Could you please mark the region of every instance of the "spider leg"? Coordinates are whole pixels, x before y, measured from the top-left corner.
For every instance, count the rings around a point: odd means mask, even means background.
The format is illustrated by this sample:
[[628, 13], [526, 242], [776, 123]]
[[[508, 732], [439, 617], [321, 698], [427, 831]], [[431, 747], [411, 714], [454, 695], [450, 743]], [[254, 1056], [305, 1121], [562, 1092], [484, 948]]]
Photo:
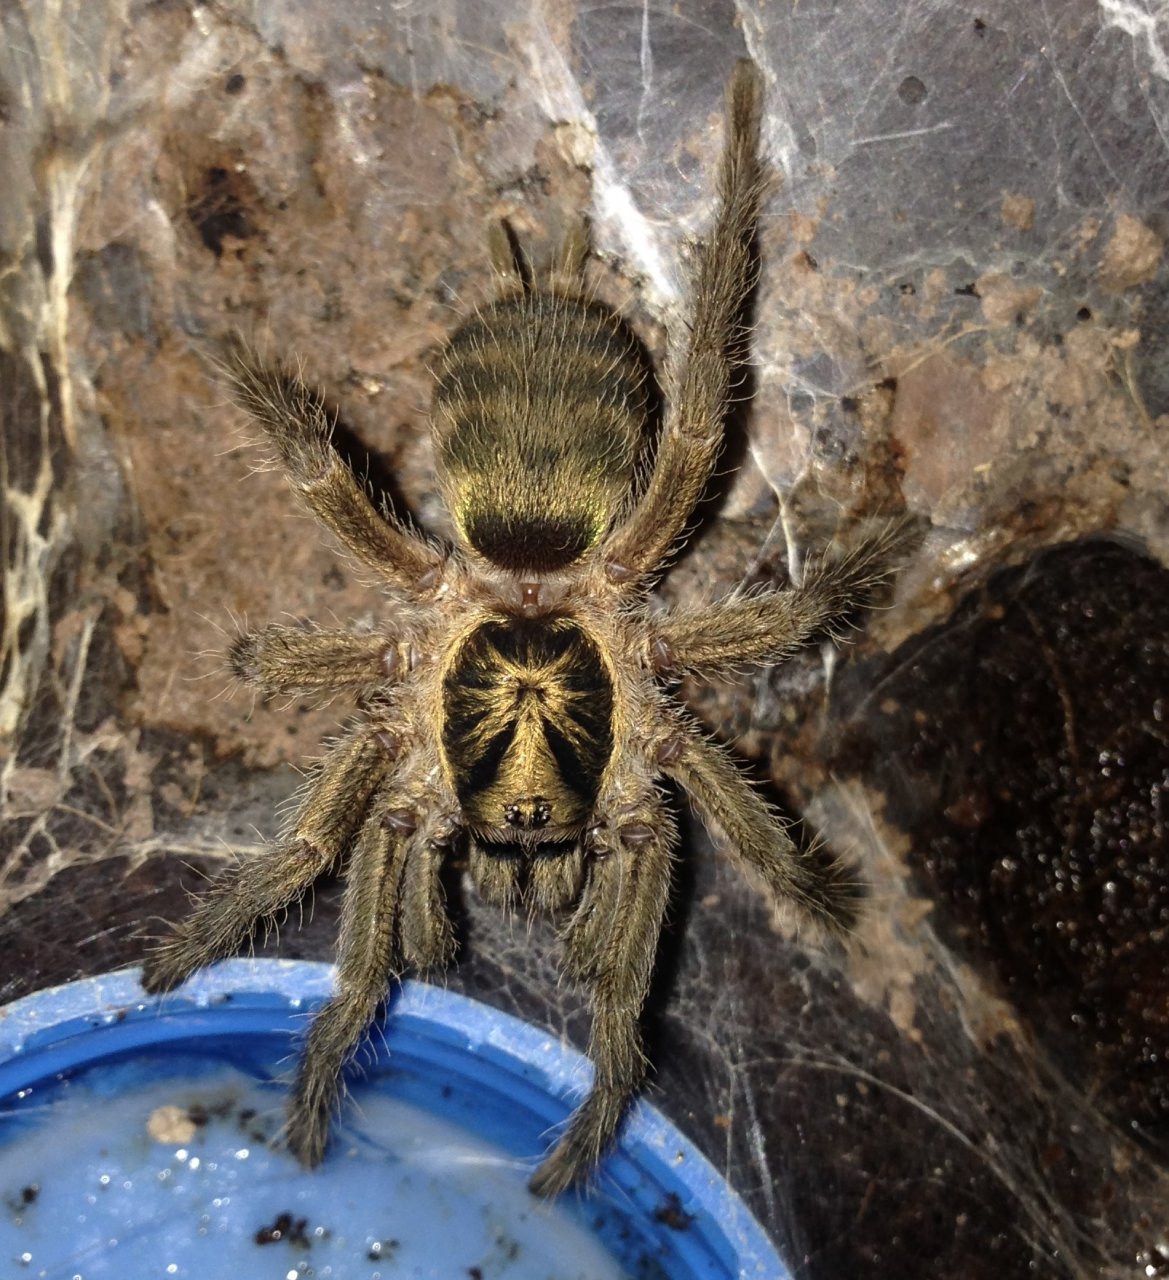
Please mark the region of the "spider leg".
[[593, 1016], [588, 1053], [595, 1069], [593, 1088], [571, 1118], [568, 1128], [528, 1184], [535, 1194], [552, 1197], [592, 1170], [611, 1140], [646, 1067], [638, 1022], [649, 986], [671, 882], [671, 851], [676, 839], [676, 827], [656, 789], [646, 790], [637, 806], [622, 811], [616, 831], [603, 826], [593, 838], [594, 858], [582, 900], [564, 932], [565, 971], [582, 977], [589, 986]]
[[454, 932], [447, 912], [441, 872], [455, 834], [454, 824], [438, 820], [428, 820], [428, 829], [422, 832], [415, 848], [406, 863], [403, 877], [400, 928], [403, 958], [421, 972], [445, 967], [453, 957], [455, 946]]
[[270, 917], [300, 897], [337, 859], [352, 836], [371, 795], [393, 765], [379, 733], [366, 727], [347, 736], [330, 751], [304, 797], [287, 837], [261, 856], [249, 859], [219, 876], [191, 914], [174, 927], [173, 933], [144, 961], [142, 988], [153, 993], [169, 990], [203, 967], [236, 951], [259, 921]]
[[623, 878], [615, 868], [608, 865], [615, 857], [601, 841], [601, 832], [596, 832], [588, 877], [576, 908], [561, 933], [563, 951], [562, 966], [565, 976], [582, 985], [587, 985], [595, 979], [605, 950], [606, 940], [613, 927], [624, 886]]
[[237, 344], [224, 371], [235, 402], [255, 419], [275, 447], [293, 488], [310, 511], [336, 535], [348, 552], [391, 584], [415, 596], [438, 583], [444, 561], [443, 552], [380, 513], [331, 443], [332, 424], [320, 396], [308, 388], [292, 370], [264, 368], [250, 351]]
[[700, 246], [688, 345], [680, 360], [672, 353], [667, 366], [666, 387], [668, 407], [648, 488], [626, 521], [611, 533], [599, 553], [615, 581], [635, 580], [657, 569], [681, 533], [710, 476], [721, 445], [742, 305], [753, 281], [752, 245], [766, 176], [759, 154], [762, 78], [754, 64], [743, 60], [736, 68], [728, 88], [724, 146], [718, 182], [721, 207], [711, 236]]
[[307, 1168], [317, 1165], [325, 1152], [330, 1122], [343, 1090], [342, 1070], [359, 1045], [391, 983], [400, 976], [402, 965], [396, 935], [404, 868], [425, 842], [418, 828], [418, 808], [396, 788], [383, 790], [371, 807], [355, 843], [346, 875], [346, 885], [337, 953], [337, 993], [321, 1009], [311, 1024], [288, 1109], [287, 1145]]
[[281, 694], [305, 695], [380, 685], [399, 679], [412, 663], [409, 643], [383, 635], [360, 635], [338, 629], [325, 629], [275, 624], [242, 634], [231, 647], [228, 658], [232, 671], [240, 680], [268, 695]]
[[705, 825], [723, 833], [737, 861], [760, 875], [776, 898], [789, 900], [819, 924], [838, 934], [845, 931], [855, 922], [861, 887], [849, 879], [840, 865], [818, 859], [815, 849], [802, 850], [790, 839], [777, 815], [750, 784], [726, 752], [689, 727], [679, 726], [679, 735], [671, 739], [660, 768], [683, 788]]
[[822, 557], [806, 565], [801, 585], [785, 590], [746, 594], [709, 605], [677, 609], [654, 621], [650, 644], [654, 668], [661, 674], [685, 670], [711, 671], [741, 663], [777, 663], [787, 659], [818, 634], [833, 634], [850, 615], [871, 602], [874, 594], [891, 575], [898, 552], [906, 545], [910, 529], [906, 522], [895, 522], [838, 559]]

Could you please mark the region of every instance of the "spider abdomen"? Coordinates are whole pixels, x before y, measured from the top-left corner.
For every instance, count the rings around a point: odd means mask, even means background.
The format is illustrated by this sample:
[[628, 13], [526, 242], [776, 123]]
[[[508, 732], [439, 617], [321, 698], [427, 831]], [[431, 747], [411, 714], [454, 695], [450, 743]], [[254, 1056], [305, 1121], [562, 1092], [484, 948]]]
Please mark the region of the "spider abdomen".
[[454, 520], [465, 542], [489, 561], [511, 571], [546, 572], [571, 566], [599, 541], [629, 489], [646, 419], [646, 360], [641, 346], [622, 320], [602, 304], [548, 292], [524, 292], [498, 300], [456, 331], [444, 351], [431, 415], [437, 458]]
[[613, 751], [613, 687], [596, 642], [576, 623], [567, 619], [498, 618], [481, 623], [457, 648], [443, 678], [443, 723], [441, 740], [445, 766], [468, 824], [482, 835], [533, 840], [571, 838], [580, 834], [594, 808], [603, 773]]

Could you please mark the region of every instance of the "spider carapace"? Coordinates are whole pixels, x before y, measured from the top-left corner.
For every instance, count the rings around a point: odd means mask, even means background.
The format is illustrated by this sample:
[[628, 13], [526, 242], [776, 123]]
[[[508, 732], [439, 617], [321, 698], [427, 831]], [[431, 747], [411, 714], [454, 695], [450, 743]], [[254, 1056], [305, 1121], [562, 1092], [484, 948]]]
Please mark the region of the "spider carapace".
[[683, 343], [670, 342], [662, 421], [651, 468], [639, 485], [649, 371], [643, 350], [619, 316], [589, 297], [583, 283], [586, 237], [568, 236], [547, 287], [534, 288], [501, 227], [491, 237], [501, 296], [457, 330], [441, 358], [431, 420], [437, 466], [457, 537], [445, 547], [380, 512], [332, 446], [329, 414], [300, 378], [236, 348], [226, 370], [235, 400], [262, 428], [297, 497], [379, 583], [386, 599], [380, 624], [370, 631], [272, 625], [240, 635], [229, 656], [235, 675], [268, 695], [354, 695], [361, 712], [324, 756], [279, 841], [220, 877], [145, 963], [144, 986], [161, 992], [237, 948], [333, 867], [345, 873], [335, 992], [310, 1025], [289, 1107], [287, 1142], [308, 1166], [323, 1158], [348, 1063], [397, 977], [446, 965], [455, 951], [442, 874], [448, 858], [466, 856], [471, 882], [487, 901], [559, 912], [563, 970], [591, 996], [593, 1086], [530, 1182], [537, 1194], [554, 1195], [595, 1168], [646, 1070], [639, 1025], [670, 890], [678, 835], [662, 780], [675, 782], [730, 856], [771, 893], [832, 928], [848, 926], [856, 897], [845, 874], [801, 850], [726, 753], [694, 725], [668, 687], [677, 676], [779, 661], [863, 604], [886, 575], [896, 532], [861, 541], [852, 552], [808, 563], [799, 585], [666, 610], [651, 603], [652, 582], [679, 541], [719, 453], [746, 297], [753, 281], [753, 241], [766, 174], [759, 155], [761, 74], [744, 61], [730, 79], [716, 223], [698, 252]]

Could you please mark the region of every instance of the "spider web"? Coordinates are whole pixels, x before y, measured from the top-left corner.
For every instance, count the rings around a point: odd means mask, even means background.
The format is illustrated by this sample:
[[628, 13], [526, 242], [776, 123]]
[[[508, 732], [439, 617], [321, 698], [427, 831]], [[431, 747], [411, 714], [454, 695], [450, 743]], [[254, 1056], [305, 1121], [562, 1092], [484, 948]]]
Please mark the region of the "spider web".
[[[803, 557], [874, 510], [907, 505], [933, 528], [849, 658], [813, 651], [782, 671], [683, 691], [697, 711], [871, 886], [870, 911], [848, 951], [825, 952], [795, 938], [690, 821], [648, 1023], [655, 1074], [649, 1095], [726, 1171], [800, 1276], [1169, 1275], [1164, 1088], [1138, 1071], [1166, 1049], [1164, 965], [1134, 969], [1129, 1023], [1077, 1027], [1065, 993], [1165, 939], [1164, 770], [1133, 745], [1164, 741], [1164, 617], [1140, 614], [1138, 654], [1106, 640], [1086, 668], [1069, 666], [1092, 616], [1043, 630], [1058, 601], [1089, 589], [1119, 636], [1114, 582], [1162, 599], [1169, 545], [1162, 200], [1169, 107], [1164, 14], [1139, 0], [963, 7], [943, 3], [534, 5], [523, 20], [495, 3], [127, 5], [22, 1], [0, 10], [0, 144], [9, 181], [0, 192], [4, 588], [0, 861], [0, 989], [6, 997], [133, 962], [205, 874], [255, 852], [345, 707], [255, 705], [228, 689], [220, 654], [237, 627], [291, 616], [377, 625], [378, 598], [288, 506], [281, 479], [263, 470], [202, 370], [201, 345], [236, 326], [303, 360], [342, 410], [346, 457], [385, 498], [445, 534], [425, 431], [429, 356], [458, 316], [491, 295], [482, 227], [504, 213], [538, 262], [582, 206], [592, 211], [597, 292], [624, 309], [658, 358], [682, 305], [688, 245], [708, 219], [722, 86], [736, 56], [755, 56], [769, 83], [767, 148], [783, 178], [763, 225], [751, 373], [729, 427], [726, 466], [662, 595], [673, 602], [798, 575]], [[999, 689], [998, 733], [1037, 743], [1055, 726], [1081, 759], [1092, 740], [1081, 691], [1106, 679], [1136, 692], [1107, 704], [1130, 733], [1113, 793], [1095, 792], [1082, 828], [1064, 821], [1090, 789], [1052, 744], [1051, 788], [997, 828], [962, 733], [989, 687]], [[448, 983], [585, 1043], [581, 1004], [557, 983], [551, 928], [504, 919], [469, 902], [464, 956]], [[989, 927], [1007, 856], [1057, 868], [1120, 849], [1113, 881], [1138, 904], [1108, 936], [1101, 967], [1051, 976], [1023, 945], [1053, 918], [1097, 938], [1075, 907], [1085, 878], [1034, 918], [1028, 879], [1012, 879], [1010, 930]], [[984, 650], [1025, 631], [1057, 697], [1015, 698], [1021, 676], [986, 682], [955, 707], [951, 690]], [[329, 957], [338, 913], [335, 884], [278, 932], [281, 955]], [[1046, 546], [1117, 529], [1154, 557], [1113, 550], [1003, 578]], [[944, 821], [971, 835], [955, 856]], [[998, 867], [970, 884], [962, 866]]]

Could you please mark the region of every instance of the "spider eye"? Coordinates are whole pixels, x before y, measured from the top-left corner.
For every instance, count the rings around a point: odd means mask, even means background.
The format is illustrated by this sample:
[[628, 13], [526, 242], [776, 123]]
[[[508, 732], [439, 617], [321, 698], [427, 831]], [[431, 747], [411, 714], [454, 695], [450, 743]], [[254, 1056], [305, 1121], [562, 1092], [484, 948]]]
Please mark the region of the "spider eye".
[[508, 825], [521, 829], [537, 829], [548, 825], [552, 815], [551, 805], [543, 797], [532, 797], [505, 806], [505, 820]]

